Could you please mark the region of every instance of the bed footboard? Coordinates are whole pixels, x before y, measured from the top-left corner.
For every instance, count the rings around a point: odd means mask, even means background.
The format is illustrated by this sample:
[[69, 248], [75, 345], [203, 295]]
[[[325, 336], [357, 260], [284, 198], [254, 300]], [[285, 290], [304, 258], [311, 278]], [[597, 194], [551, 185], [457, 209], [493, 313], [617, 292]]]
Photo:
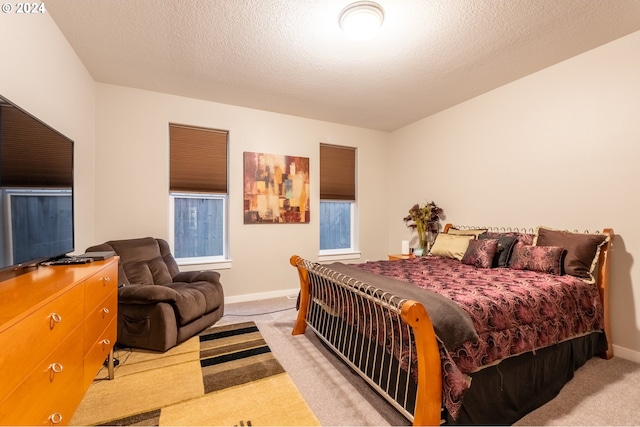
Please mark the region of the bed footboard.
[[316, 263], [311, 262], [294, 255], [289, 261], [298, 271], [301, 290], [298, 316], [293, 329], [293, 335], [303, 334], [308, 327], [349, 366], [361, 376], [381, 395], [416, 425], [437, 425], [441, 424], [442, 388], [441, 363], [438, 345], [432, 323], [423, 305], [415, 301], [404, 299]]

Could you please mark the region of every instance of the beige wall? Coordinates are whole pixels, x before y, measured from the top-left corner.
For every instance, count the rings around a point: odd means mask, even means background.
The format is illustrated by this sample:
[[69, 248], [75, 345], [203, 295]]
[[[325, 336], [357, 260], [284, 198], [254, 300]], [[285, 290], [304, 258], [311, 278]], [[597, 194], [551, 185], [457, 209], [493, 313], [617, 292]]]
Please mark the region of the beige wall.
[[95, 83], [48, 14], [22, 15], [0, 13], [0, 94], [73, 140], [75, 155], [74, 169], [75, 179], [75, 247], [82, 250], [93, 240], [94, 224], [94, 151]]
[[640, 231], [638, 227], [640, 166], [640, 31], [551, 67], [406, 127], [391, 134], [390, 169], [390, 195], [390, 251], [398, 247], [401, 240], [410, 236], [401, 219], [412, 204], [427, 199], [436, 201], [446, 212], [446, 221], [459, 224], [528, 227], [543, 225], [564, 229], [593, 230], [611, 227], [616, 232], [612, 262], [611, 305], [614, 343], [618, 354], [640, 361], [640, 266], [633, 261], [640, 252]]
[[[97, 84], [96, 159], [96, 243], [111, 239], [150, 236], [168, 238], [169, 212], [168, 177], [168, 122], [229, 130], [229, 231], [232, 268], [221, 271], [226, 297], [270, 293], [297, 288], [297, 274], [287, 261], [294, 253], [312, 260], [318, 259], [319, 237], [319, 174], [319, 142], [358, 147], [358, 197], [362, 260], [386, 257], [387, 235], [383, 230], [388, 218], [388, 205], [381, 195], [388, 194], [386, 169], [388, 133], [380, 132], [192, 99], [103, 84]], [[245, 151], [302, 156], [310, 158], [311, 210], [311, 224], [275, 224], [243, 225], [243, 155]]]

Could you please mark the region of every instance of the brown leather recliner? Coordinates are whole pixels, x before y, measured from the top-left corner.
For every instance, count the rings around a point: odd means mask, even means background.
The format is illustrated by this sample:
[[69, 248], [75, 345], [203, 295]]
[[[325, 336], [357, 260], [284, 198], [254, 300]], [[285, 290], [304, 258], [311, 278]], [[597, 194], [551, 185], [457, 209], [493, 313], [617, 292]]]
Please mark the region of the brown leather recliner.
[[215, 271], [180, 272], [166, 240], [149, 237], [136, 239], [116, 240], [88, 248], [85, 252], [112, 251], [119, 256], [118, 321], [118, 329], [117, 342], [120, 347], [132, 347], [160, 351], [165, 351], [199, 333], [216, 322], [224, 315], [224, 297], [219, 273]]

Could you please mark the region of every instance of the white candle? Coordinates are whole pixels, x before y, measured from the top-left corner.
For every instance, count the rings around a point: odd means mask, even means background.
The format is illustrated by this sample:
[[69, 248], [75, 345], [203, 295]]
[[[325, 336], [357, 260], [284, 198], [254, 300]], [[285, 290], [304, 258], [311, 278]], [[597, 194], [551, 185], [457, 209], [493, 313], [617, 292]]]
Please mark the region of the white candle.
[[403, 240], [402, 243], [402, 252], [400, 252], [404, 255], [410, 255], [409, 242], [408, 240]]

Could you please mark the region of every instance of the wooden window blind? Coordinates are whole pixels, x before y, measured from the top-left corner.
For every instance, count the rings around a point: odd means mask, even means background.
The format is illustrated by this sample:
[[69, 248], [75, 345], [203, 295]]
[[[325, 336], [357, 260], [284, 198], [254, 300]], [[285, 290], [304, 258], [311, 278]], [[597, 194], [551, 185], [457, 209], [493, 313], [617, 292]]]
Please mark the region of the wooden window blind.
[[217, 193], [226, 194], [228, 190], [227, 178], [228, 132], [182, 125], [170, 124], [170, 192], [197, 193]]
[[329, 200], [337, 200], [356, 201], [356, 148], [331, 145], [320, 143], [320, 199]]

